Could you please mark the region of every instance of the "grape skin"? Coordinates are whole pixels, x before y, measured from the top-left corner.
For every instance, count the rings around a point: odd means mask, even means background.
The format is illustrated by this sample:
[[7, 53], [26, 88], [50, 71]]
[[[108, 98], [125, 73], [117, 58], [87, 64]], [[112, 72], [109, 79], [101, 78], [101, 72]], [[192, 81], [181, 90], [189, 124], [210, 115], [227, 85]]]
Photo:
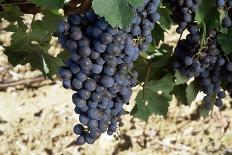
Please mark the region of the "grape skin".
[[[230, 62], [225, 59], [221, 50], [217, 42], [217, 33], [212, 31], [209, 41], [207, 45], [207, 49], [201, 50], [201, 56], [198, 57], [196, 54], [198, 52], [198, 48], [200, 44], [199, 42], [193, 42], [194, 36], [200, 33], [196, 31], [197, 27], [192, 24], [188, 29], [190, 33], [186, 38], [179, 41], [174, 54], [175, 59], [173, 63], [173, 68], [178, 70], [184, 75], [190, 78], [194, 76], [200, 86], [201, 91], [203, 91], [206, 95], [204, 98], [203, 103], [207, 110], [211, 110], [213, 104], [219, 107], [223, 106], [222, 99], [226, 97], [225, 90], [221, 90], [221, 85], [223, 78], [227, 78], [231, 75], [230, 66]], [[212, 104], [212, 96], [216, 93], [216, 102]]]
[[[75, 111], [79, 116], [80, 123], [74, 127], [74, 133], [78, 135], [77, 144], [80, 145], [87, 143], [92, 144], [100, 137], [101, 133], [107, 132], [110, 136], [116, 131], [122, 114], [124, 114], [123, 105], [129, 102], [132, 92], [132, 87], [136, 86], [138, 73], [132, 70], [133, 68], [133, 63], [138, 57], [141, 50], [146, 51], [148, 47], [148, 44], [152, 42], [151, 30], [154, 28], [154, 24], [160, 19], [160, 15], [157, 12], [157, 7], [161, 1], [157, 0], [144, 0], [143, 10], [137, 9], [136, 21], [134, 21], [132, 26], [126, 30], [111, 27], [104, 19], [99, 17], [91, 10], [82, 15], [76, 14], [69, 16], [67, 22], [61, 22], [59, 28], [60, 32], [59, 41], [61, 41], [62, 46], [68, 50], [70, 54], [70, 57], [65, 64], [66, 66], [60, 68], [59, 74], [63, 82], [65, 88], [75, 90], [77, 92], [73, 94], [72, 100], [75, 105]], [[133, 40], [140, 36], [144, 41], [140, 44], [135, 43]], [[134, 76], [131, 76], [128, 71], [132, 72]]]

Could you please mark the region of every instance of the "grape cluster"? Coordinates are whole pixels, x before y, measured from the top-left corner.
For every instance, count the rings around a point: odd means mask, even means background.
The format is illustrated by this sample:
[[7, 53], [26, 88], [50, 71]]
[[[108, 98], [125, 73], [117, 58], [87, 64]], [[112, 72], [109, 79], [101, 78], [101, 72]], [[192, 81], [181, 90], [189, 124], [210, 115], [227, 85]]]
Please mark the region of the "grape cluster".
[[59, 40], [63, 47], [67, 49], [70, 54], [70, 58], [65, 62], [66, 66], [61, 67], [59, 71], [59, 75], [63, 80], [63, 88], [71, 89], [77, 92], [72, 95], [73, 102], [75, 105], [75, 111], [79, 116], [80, 124], [77, 124], [74, 128], [74, 133], [78, 135], [77, 142], [80, 145], [85, 143], [92, 144], [102, 133], [106, 132], [111, 136], [116, 130], [120, 116], [124, 113], [123, 106], [124, 104], [129, 102], [132, 92], [132, 87], [136, 86], [138, 73], [132, 70], [134, 61], [139, 57], [139, 48], [134, 44], [133, 39], [125, 32], [116, 28], [111, 27], [104, 19], [97, 16], [92, 10], [83, 15], [77, 14], [69, 16], [67, 22], [65, 21], [61, 22], [59, 26], [60, 35]]
[[183, 31], [194, 21], [195, 13], [197, 10], [198, 5], [200, 4], [201, 0], [167, 0], [166, 2], [170, 5], [173, 12], [172, 15], [173, 20], [178, 23], [178, 27], [176, 31], [178, 34], [182, 34]]
[[232, 63], [224, 57], [221, 49], [217, 42], [217, 32], [213, 30], [209, 33], [209, 36], [207, 42], [207, 44], [204, 48], [200, 47], [199, 31], [198, 27], [193, 25], [188, 28], [190, 34], [187, 35], [186, 39], [180, 40], [174, 52], [176, 53], [174, 55], [175, 59], [172, 65], [173, 68], [178, 70], [184, 75], [190, 78], [193, 77], [200, 83], [201, 89], [206, 95], [203, 101], [205, 108], [210, 110], [212, 106], [212, 99], [215, 94], [216, 97], [215, 105], [219, 107], [223, 105], [222, 99], [226, 96], [225, 90], [222, 90], [222, 81], [228, 81], [227, 88], [228, 91], [231, 92], [232, 74]]
[[160, 0], [144, 0], [144, 5], [138, 7], [136, 10], [134, 18], [132, 19], [132, 23], [126, 30], [126, 31], [129, 35], [133, 37], [133, 39], [137, 40], [137, 44], [139, 48], [140, 51], [145, 51], [148, 49], [148, 45], [152, 42], [152, 35], [151, 33], [154, 28], [156, 21], [157, 23], [160, 19], [160, 16], [158, 12], [157, 13], [157, 8], [160, 3]]
[[217, 5], [219, 9], [225, 9], [226, 13], [226, 15], [223, 19], [222, 22], [222, 26], [226, 28], [231, 28], [232, 26], [232, 0], [216, 0]]

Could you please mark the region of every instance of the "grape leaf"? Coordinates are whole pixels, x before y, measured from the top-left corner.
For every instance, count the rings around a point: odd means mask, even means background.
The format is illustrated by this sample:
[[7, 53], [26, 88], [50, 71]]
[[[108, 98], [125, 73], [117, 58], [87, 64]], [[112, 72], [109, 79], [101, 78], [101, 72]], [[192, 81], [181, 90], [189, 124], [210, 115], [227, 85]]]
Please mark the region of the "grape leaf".
[[232, 53], [232, 30], [230, 29], [227, 34], [219, 34], [218, 39], [218, 41], [226, 55], [228, 55]]
[[187, 87], [187, 84], [179, 84], [181, 85], [176, 85], [173, 90], [172, 93], [173, 94], [174, 94], [177, 99], [180, 103], [184, 105], [188, 105], [187, 98], [186, 99], [187, 94], [186, 96], [186, 91], [185, 91]]
[[169, 29], [171, 28], [171, 24], [173, 23], [170, 15], [173, 13], [168, 9], [163, 7], [159, 7], [161, 8], [158, 8], [158, 11], [161, 17], [159, 22], [161, 27], [163, 27], [163, 29]]
[[142, 89], [137, 95], [136, 100], [136, 104], [131, 113], [133, 116], [142, 120], [147, 121], [150, 115], [154, 114], [159, 115], [166, 115], [168, 111], [169, 103], [170, 102], [172, 98], [171, 95], [166, 95], [164, 94], [160, 95], [156, 93], [149, 89], [145, 89], [144, 91], [146, 91], [144, 95], [143, 96], [143, 91]]
[[167, 75], [162, 78], [162, 79], [154, 81], [151, 81], [144, 84], [145, 85], [145, 89], [147, 89], [147, 88], [152, 90], [153, 92], [157, 92], [157, 94], [160, 90], [161, 91], [163, 92], [161, 93], [168, 94], [173, 90], [175, 84], [173, 79], [174, 79], [172, 74], [167, 74]]
[[204, 23], [206, 25], [207, 29], [220, 28], [220, 14], [218, 10], [216, 5], [215, 0], [202, 0], [200, 4], [197, 11], [196, 12], [195, 20], [199, 23], [198, 24]]
[[140, 119], [147, 121], [149, 116], [153, 114], [162, 115], [166, 115], [168, 110], [169, 102], [172, 98], [170, 94], [170, 93], [173, 89], [175, 84], [173, 79], [174, 79], [173, 75], [169, 74], [168, 74], [159, 80], [147, 82], [145, 83], [144, 84], [143, 90], [140, 90], [135, 100], [136, 101], [136, 105], [133, 109], [131, 114]]
[[42, 8], [57, 9], [62, 8], [64, 4], [65, 0], [30, 0], [31, 2], [35, 4], [44, 7]]
[[144, 0], [127, 0], [131, 6], [136, 7], [137, 7], [143, 4]]
[[158, 46], [160, 42], [160, 41], [164, 41], [164, 34], [165, 30], [159, 25], [161, 24], [156, 24], [154, 29], [152, 31], [153, 42], [155, 43], [155, 46]]
[[92, 3], [95, 13], [102, 17], [105, 17], [106, 21], [108, 21], [113, 27], [117, 27], [124, 28], [128, 26], [130, 24], [133, 17], [134, 16], [133, 9], [134, 8], [130, 7], [128, 1], [122, 0], [106, 0], [108, 1], [102, 0], [93, 0], [93, 3]]
[[131, 116], [132, 114], [133, 116], [142, 120], [147, 121], [150, 115], [151, 115], [149, 109], [149, 108], [146, 104], [146, 102], [148, 101], [144, 100], [143, 95], [143, 91], [139, 91], [139, 93], [137, 95], [136, 99], [136, 103], [131, 112]]
[[[26, 30], [18, 29], [14, 29], [16, 30], [11, 37], [12, 38], [11, 45], [8, 47], [4, 47], [5, 49], [4, 53], [6, 54], [10, 63], [14, 66], [18, 64], [22, 64], [23, 65], [27, 63], [30, 63], [33, 68], [38, 69], [42, 72], [44, 76], [51, 78], [53, 74], [55, 74], [59, 66], [63, 65], [63, 64], [60, 58], [57, 58], [52, 56], [48, 54], [49, 43], [52, 36], [52, 32], [55, 28], [47, 28], [45, 27], [50, 26], [55, 27], [59, 18], [55, 15], [49, 15], [49, 16], [54, 19], [47, 18], [47, 14], [45, 12], [45, 16], [42, 21], [33, 21], [31, 28], [29, 32], [26, 32]], [[36, 41], [36, 43], [34, 42], [32, 41]]]
[[59, 58], [64, 62], [70, 57], [70, 54], [69, 53], [65, 48], [64, 51], [60, 52], [57, 56]]
[[18, 26], [18, 28], [23, 29], [21, 30], [26, 30], [27, 28], [25, 24], [23, 23], [23, 19], [20, 17], [23, 16], [23, 13], [21, 12], [19, 7], [18, 6], [14, 6], [10, 5], [9, 6], [5, 6], [3, 7], [4, 11], [0, 12], [0, 17], [3, 18], [11, 23], [11, 25], [16, 22], [17, 22]]
[[14, 48], [16, 47], [15, 45], [13, 46], [5, 47], [5, 51], [4, 52], [7, 56], [10, 63], [14, 66], [18, 65], [19, 64], [24, 65], [28, 63], [30, 63], [33, 68], [35, 69], [39, 69], [43, 74], [46, 78], [46, 76], [50, 78], [52, 77], [52, 75], [56, 74], [58, 68], [63, 65], [63, 63], [60, 58], [57, 58], [52, 56], [47, 53], [47, 51], [43, 51], [43, 48], [39, 47], [39, 45], [26, 43], [26, 45], [22, 40], [17, 43], [21, 43], [22, 47], [20, 46], [17, 47], [19, 48]]
[[199, 92], [199, 85], [195, 79], [194, 81], [189, 84], [186, 90], [186, 94], [187, 100], [189, 105], [195, 100]]
[[188, 82], [189, 79], [185, 76], [183, 75], [177, 70], [175, 73], [176, 83], [176, 85], [184, 84]]
[[44, 10], [43, 13], [44, 17], [42, 21], [43, 22], [42, 26], [44, 30], [50, 33], [57, 31], [58, 27], [58, 21], [59, 23], [62, 19], [62, 16], [57, 13], [59, 12], [56, 12], [48, 10]]
[[[141, 57], [141, 56], [135, 61], [134, 65], [134, 69], [137, 71], [138, 71], [139, 75], [138, 80], [141, 81], [145, 81], [148, 69], [148, 64], [147, 60]], [[145, 66], [143, 67], [140, 66]]]

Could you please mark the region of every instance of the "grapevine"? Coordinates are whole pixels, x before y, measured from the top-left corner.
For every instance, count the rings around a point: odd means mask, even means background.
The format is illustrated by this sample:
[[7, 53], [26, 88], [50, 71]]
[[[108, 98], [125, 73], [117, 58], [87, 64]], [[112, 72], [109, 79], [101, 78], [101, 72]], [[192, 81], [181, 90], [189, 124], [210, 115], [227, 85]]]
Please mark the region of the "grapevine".
[[[78, 136], [75, 144], [79, 145], [95, 143], [104, 132], [110, 136], [118, 132], [123, 115], [128, 113], [147, 122], [151, 114], [164, 115], [168, 113], [169, 105], [174, 95], [181, 104], [190, 106], [200, 92], [204, 93], [203, 98], [198, 105], [196, 112], [205, 117], [216, 107], [221, 108], [228, 107], [224, 103], [225, 99], [232, 96], [232, 8], [232, 0], [108, 0], [73, 0], [69, 1], [61, 0], [54, 1], [32, 0], [8, 0], [10, 1], [0, 0], [0, 17], [3, 22], [9, 21], [8, 25], [2, 28], [3, 32], [13, 32], [11, 38], [11, 44], [6, 46], [3, 42], [4, 53], [13, 66], [30, 64], [33, 69], [39, 69], [44, 76], [52, 80], [61, 79], [62, 86], [73, 91], [72, 100], [75, 106], [74, 110], [79, 119], [72, 131]], [[61, 51], [58, 55], [49, 53], [50, 42], [52, 38], [57, 38]], [[126, 111], [124, 106], [130, 104], [133, 90], [137, 86], [141, 87], [135, 99], [135, 104], [131, 111]], [[167, 33], [174, 29], [176, 38], [174, 46], [167, 43]], [[32, 19], [30, 23], [25, 25], [24, 14], [32, 14]], [[36, 19], [38, 15], [42, 19]]]

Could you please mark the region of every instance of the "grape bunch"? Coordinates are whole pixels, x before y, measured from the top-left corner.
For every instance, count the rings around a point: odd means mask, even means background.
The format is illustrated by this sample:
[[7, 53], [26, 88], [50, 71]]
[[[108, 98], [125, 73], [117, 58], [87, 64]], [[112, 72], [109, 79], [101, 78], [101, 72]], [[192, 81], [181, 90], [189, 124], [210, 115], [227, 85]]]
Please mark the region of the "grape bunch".
[[219, 9], [225, 9], [226, 15], [222, 20], [222, 26], [226, 28], [231, 28], [232, 26], [232, 0], [216, 0], [216, 3]]
[[144, 0], [144, 5], [138, 7], [136, 10], [134, 18], [132, 19], [132, 23], [125, 31], [133, 37], [133, 39], [137, 40], [137, 44], [139, 47], [140, 51], [145, 51], [148, 49], [148, 45], [152, 42], [152, 35], [151, 33], [154, 28], [156, 21], [157, 23], [160, 19], [160, 16], [158, 12], [157, 13], [157, 8], [160, 3], [160, 0]]
[[[204, 48], [200, 47], [199, 38], [199, 31], [196, 26], [191, 26], [189, 29], [190, 34], [188, 35], [186, 39], [180, 40], [175, 50], [175, 58], [174, 62], [172, 66], [173, 68], [178, 70], [184, 75], [190, 78], [195, 76], [195, 80], [197, 80], [201, 87], [201, 89], [206, 95], [203, 101], [206, 109], [210, 110], [212, 107], [212, 99], [215, 94], [216, 97], [215, 105], [219, 107], [223, 105], [222, 99], [226, 97], [225, 90], [222, 89], [222, 84], [223, 78], [227, 78], [227, 81], [230, 77], [232, 82], [232, 77], [231, 70], [232, 72], [232, 67], [230, 62], [226, 60], [220, 47], [217, 42], [217, 32], [213, 30], [209, 34], [208, 41], [207, 39], [207, 44]], [[228, 83], [228, 88], [230, 85]]]
[[68, 17], [68, 21], [64, 21], [60, 23], [59, 28], [60, 33], [59, 40], [62, 46], [68, 50], [70, 54], [70, 58], [65, 62], [66, 66], [61, 67], [59, 71], [59, 75], [62, 79], [63, 87], [67, 89], [71, 89], [77, 92], [73, 94], [72, 99], [75, 106], [75, 111], [79, 116], [80, 123], [73, 128], [75, 134], [79, 135], [77, 139], [77, 144], [81, 145], [85, 143], [92, 144], [100, 137], [101, 133], [107, 132], [108, 135], [112, 135], [116, 131], [119, 124], [120, 116], [126, 112], [123, 109], [123, 105], [129, 102], [132, 92], [132, 87], [136, 86], [137, 82], [138, 73], [132, 70], [134, 61], [139, 57], [139, 48], [134, 43], [133, 38], [122, 30], [110, 26], [104, 19], [99, 17], [91, 10], [84, 14], [75, 14]]
[[195, 17], [195, 13], [197, 10], [199, 3], [200, 5], [201, 0], [167, 0], [166, 2], [170, 5], [173, 12], [172, 15], [173, 20], [178, 23], [178, 27], [176, 31], [178, 34], [182, 34], [182, 33], [187, 27], [193, 23]]

